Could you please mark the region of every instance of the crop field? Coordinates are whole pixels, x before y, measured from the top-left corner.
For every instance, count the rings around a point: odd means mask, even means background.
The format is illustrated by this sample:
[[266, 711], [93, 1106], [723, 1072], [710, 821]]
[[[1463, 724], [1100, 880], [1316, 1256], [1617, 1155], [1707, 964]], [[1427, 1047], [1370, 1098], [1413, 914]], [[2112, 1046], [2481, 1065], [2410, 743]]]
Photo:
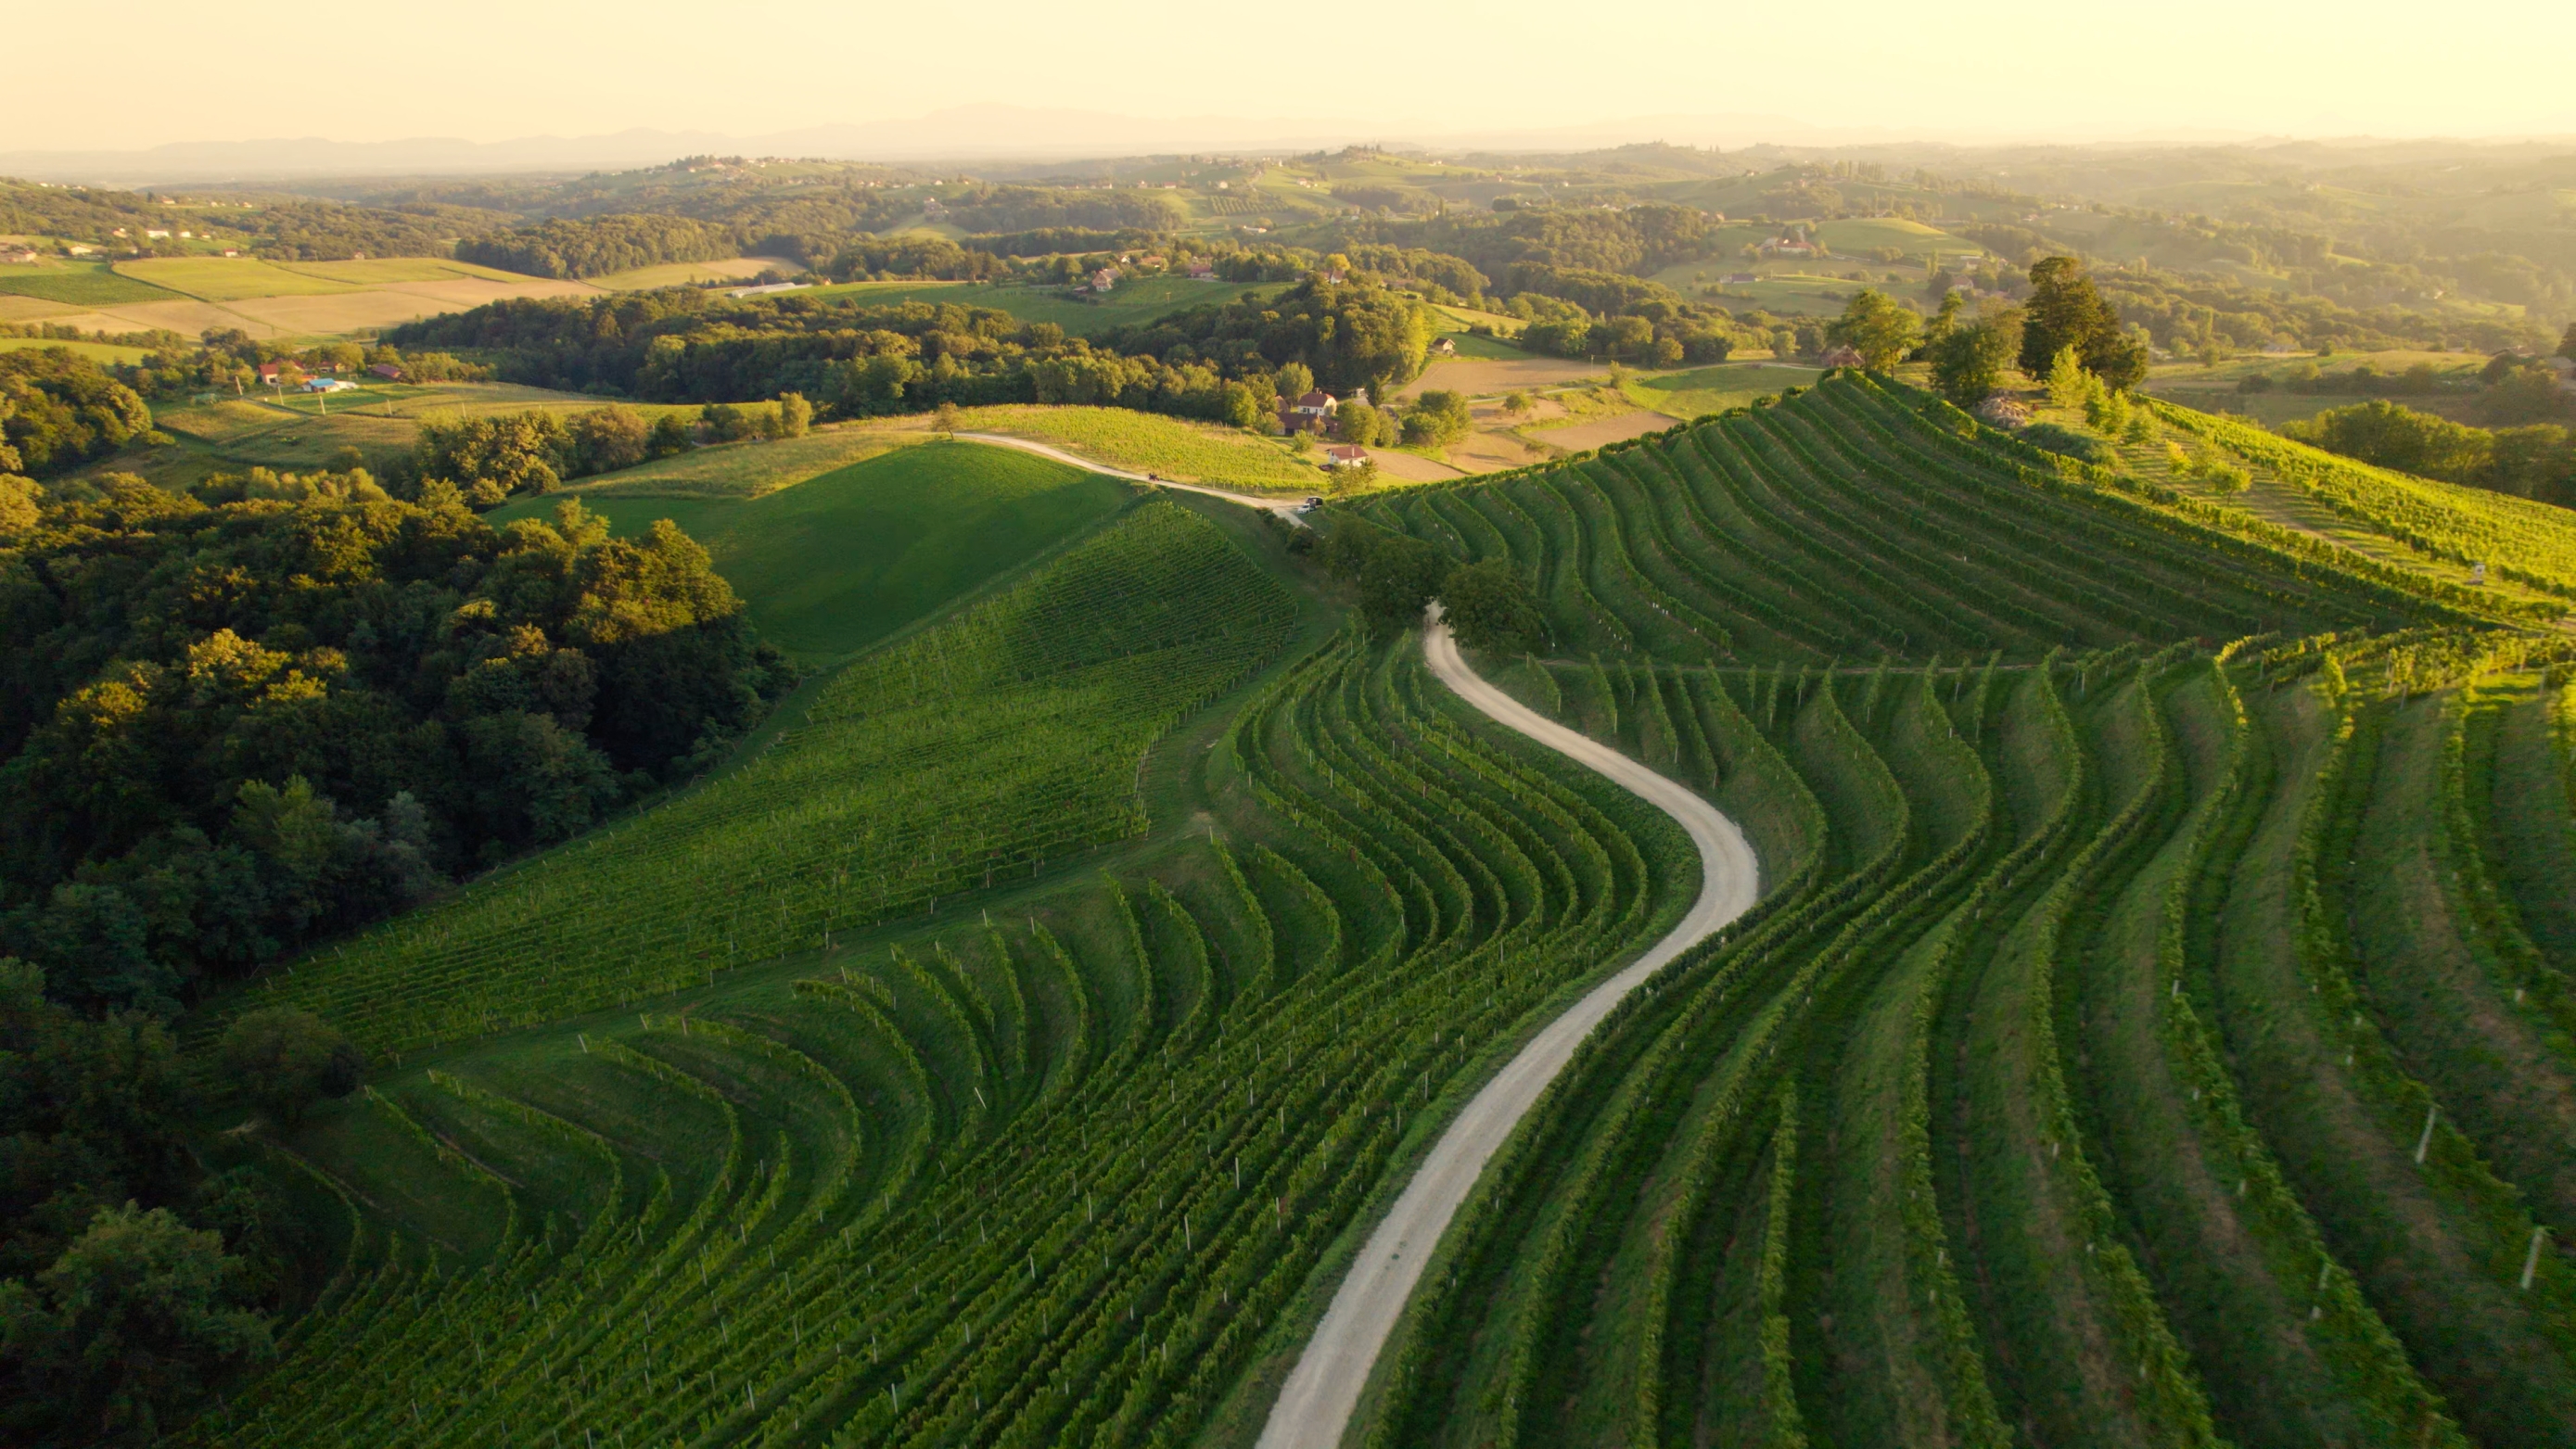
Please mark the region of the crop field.
[[[763, 637], [800, 657], [837, 660], [1037, 555], [1053, 542], [1115, 512], [1132, 495], [1128, 483], [1007, 448], [936, 441], [846, 465], [788, 489], [752, 498], [703, 497], [671, 499], [597, 492], [574, 494], [621, 534], [639, 533], [667, 517], [708, 549], [718, 570], [744, 598]], [[518, 500], [486, 516], [497, 526], [519, 517], [544, 517], [563, 494]]]
[[799, 263], [775, 257], [739, 257], [692, 263], [674, 263], [633, 269], [588, 279], [591, 286], [610, 291], [645, 290], [662, 287], [691, 285], [701, 281], [736, 279], [748, 281], [772, 269], [784, 276], [793, 276], [806, 269]]
[[11, 294], [76, 306], [108, 306], [122, 304], [174, 301], [174, 294], [164, 288], [117, 273], [109, 263], [68, 262], [44, 264], [36, 267], [0, 269], [0, 294]]
[[[2440, 548], [2554, 580], [2562, 544], [2541, 518], [2390, 475], [2347, 475], [2180, 409], [2153, 417], [2412, 551], [2371, 552], [2165, 479], [2138, 447], [2097, 466], [2056, 458], [1889, 380], [1840, 372], [1789, 397], [1536, 467], [1336, 502], [1317, 526], [1408, 534], [1455, 560], [1504, 560], [1534, 581], [1553, 640], [1476, 666], [1512, 695], [1703, 793], [1743, 827], [1760, 860], [1761, 903], [1625, 998], [1521, 1122], [1437, 1244], [1345, 1441], [1384, 1449], [1508, 1444], [2546, 1446], [2576, 1441], [2576, 655], [2549, 587], [2467, 588]], [[280, 1359], [187, 1430], [205, 1445], [1249, 1445], [1364, 1235], [1456, 1112], [1534, 1032], [1680, 918], [1700, 869], [1672, 820], [1473, 711], [1429, 676], [1412, 635], [1329, 627], [1340, 602], [1271, 527], [1196, 503], [1139, 502], [821, 680], [771, 741], [669, 801], [271, 974], [190, 1028], [268, 1001], [309, 1005], [365, 1044], [371, 1085], [288, 1133], [228, 1133], [217, 1147], [333, 1212], [330, 1267]], [[935, 486], [906, 472], [984, 449], [912, 447], [746, 502], [680, 498], [667, 507], [816, 510], [756, 531], [784, 535], [878, 496], [967, 536], [1041, 474]], [[928, 587], [846, 606], [884, 616], [943, 607]], [[779, 588], [831, 567], [819, 553], [766, 562]]]
[[251, 258], [146, 258], [116, 264], [117, 275], [205, 301], [225, 302], [264, 297], [336, 294], [356, 290], [355, 284], [330, 279], [305, 268], [290, 269]]
[[[2031, 660], [2055, 647], [2180, 639], [2216, 644], [2244, 635], [2401, 627], [2423, 621], [2554, 618], [2563, 608], [2501, 599], [2386, 565], [2316, 538], [2105, 472], [2097, 479], [1896, 384], [1842, 375], [1780, 405], [1669, 430], [1564, 466], [1389, 494], [1354, 505], [1358, 519], [1423, 538], [1463, 558], [1506, 558], [1537, 581], [1564, 651], [1642, 651], [1670, 659], [1916, 657], [1991, 653]], [[2493, 516], [2497, 534], [2530, 538], [2535, 557], [2553, 557], [2555, 533], [2485, 495], [2443, 505], [2442, 527], [2459, 530]], [[2413, 504], [2392, 485], [2353, 506], [2397, 519]]]
[[266, 263], [272, 269], [351, 286], [373, 286], [397, 283], [441, 283], [464, 279], [518, 285], [530, 280], [523, 276], [468, 262], [442, 258], [377, 258], [357, 260]]

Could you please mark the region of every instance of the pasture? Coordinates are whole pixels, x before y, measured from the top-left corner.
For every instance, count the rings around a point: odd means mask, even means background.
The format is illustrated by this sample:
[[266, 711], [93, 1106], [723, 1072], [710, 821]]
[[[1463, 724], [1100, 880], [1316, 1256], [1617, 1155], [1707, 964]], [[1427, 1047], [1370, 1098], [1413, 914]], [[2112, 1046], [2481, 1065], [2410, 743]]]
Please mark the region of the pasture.
[[1266, 297], [1287, 289], [1287, 283], [1247, 284], [1193, 281], [1177, 276], [1138, 276], [1122, 278], [1108, 295], [1099, 298], [1075, 297], [1065, 288], [1016, 284], [913, 282], [872, 282], [843, 284], [819, 289], [807, 295], [856, 298], [865, 305], [891, 305], [906, 302], [948, 303], [1002, 310], [1025, 321], [1054, 323], [1072, 335], [1091, 336], [1116, 327], [1151, 321], [1188, 307], [1233, 301], [1247, 291]]
[[1821, 374], [1817, 369], [1769, 363], [1730, 363], [1682, 371], [1632, 376], [1623, 387], [1627, 396], [1643, 407], [1663, 415], [1685, 421], [1750, 403], [1755, 397], [1811, 383]]
[[718, 259], [704, 262], [674, 263], [639, 268], [587, 279], [590, 286], [609, 291], [636, 291], [663, 287], [692, 285], [706, 281], [739, 280], [747, 281], [773, 270], [784, 276], [793, 276], [806, 269], [799, 263], [781, 258], [752, 256]]
[[[718, 570], [743, 597], [762, 636], [803, 659], [834, 660], [865, 647], [1018, 566], [1117, 510], [1133, 493], [1124, 482], [1014, 450], [963, 442], [926, 442], [831, 469], [790, 487], [753, 496], [651, 497], [595, 490], [517, 499], [486, 516], [497, 525], [522, 517], [547, 517], [562, 498], [575, 497], [622, 534], [637, 534], [666, 517], [708, 549]], [[793, 442], [763, 445], [761, 451], [791, 448]]]

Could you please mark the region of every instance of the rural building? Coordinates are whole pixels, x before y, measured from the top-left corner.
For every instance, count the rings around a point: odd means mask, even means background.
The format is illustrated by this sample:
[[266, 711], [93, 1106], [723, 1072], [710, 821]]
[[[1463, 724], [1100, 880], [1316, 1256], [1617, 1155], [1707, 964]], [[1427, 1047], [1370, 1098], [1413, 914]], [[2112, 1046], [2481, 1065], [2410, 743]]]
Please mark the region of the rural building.
[[24, 247], [11, 247], [0, 250], [0, 263], [8, 263], [34, 265], [40, 260], [38, 253], [32, 249]]
[[1823, 354], [1821, 364], [1826, 368], [1865, 367], [1865, 359], [1854, 348], [1844, 345], [1834, 347]]
[[1447, 337], [1442, 337], [1434, 340], [1427, 349], [1432, 356], [1453, 357], [1457, 354], [1453, 340]]
[[1212, 263], [1204, 261], [1193, 261], [1188, 265], [1187, 274], [1191, 280], [1216, 280], [1215, 269]]
[[1721, 280], [1727, 284], [1749, 284], [1759, 281], [1759, 274], [1748, 272], [1739, 272], [1726, 274]]
[[1120, 274], [1113, 268], [1102, 268], [1092, 274], [1089, 285], [1091, 290], [1096, 293], [1103, 293], [1111, 291]]
[[1365, 465], [1371, 460], [1366, 448], [1355, 445], [1335, 445], [1325, 448], [1323, 466], [1327, 468], [1339, 468]]
[[89, 245], [73, 243], [68, 245], [66, 249], [71, 256], [84, 257], [94, 255], [98, 249]]
[[1284, 430], [1291, 433], [1303, 432], [1319, 434], [1324, 432], [1339, 404], [1334, 396], [1320, 390], [1312, 390], [1292, 400], [1283, 399], [1280, 404], [1280, 420]]
[[1817, 255], [1820, 249], [1815, 245], [1805, 241], [1782, 237], [1766, 239], [1760, 246], [1760, 250], [1767, 255], [1810, 257]]
[[335, 378], [315, 377], [304, 383], [301, 390], [308, 393], [329, 393], [344, 390], [355, 390], [356, 384]]
[[403, 373], [397, 365], [390, 363], [379, 363], [369, 369], [371, 374], [390, 381], [400, 381]]
[[258, 380], [263, 383], [274, 383], [278, 381], [282, 372], [283, 364], [279, 362], [265, 362], [257, 365], [256, 369]]

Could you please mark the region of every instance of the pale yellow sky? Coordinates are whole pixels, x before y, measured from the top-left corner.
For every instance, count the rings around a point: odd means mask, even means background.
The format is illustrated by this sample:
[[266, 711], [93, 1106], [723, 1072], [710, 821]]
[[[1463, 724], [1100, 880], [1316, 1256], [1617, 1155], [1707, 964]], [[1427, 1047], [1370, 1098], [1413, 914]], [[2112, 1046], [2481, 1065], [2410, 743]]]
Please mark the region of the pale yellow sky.
[[[310, 134], [355, 142], [438, 135], [480, 141], [651, 128], [756, 136], [800, 127], [908, 118], [975, 102], [1073, 108], [1143, 117], [1325, 121], [1380, 128], [1392, 139], [1678, 115], [1760, 115], [1937, 137], [2103, 137], [2194, 128], [2310, 135], [2576, 134], [2566, 63], [2576, 52], [2576, 8], [2557, 1], [2466, 5], [2175, 0], [2115, 6], [2025, 0], [1567, 4], [1512, 0], [1307, 6], [1198, 4], [1108, 7], [987, 0], [963, 4], [681, 4], [666, 0], [442, 0], [404, 5], [258, 6], [146, 0], [139, 3], [28, 6], [10, 20], [8, 150], [116, 148]], [[1675, 142], [1740, 144], [1753, 137], [1670, 135]]]

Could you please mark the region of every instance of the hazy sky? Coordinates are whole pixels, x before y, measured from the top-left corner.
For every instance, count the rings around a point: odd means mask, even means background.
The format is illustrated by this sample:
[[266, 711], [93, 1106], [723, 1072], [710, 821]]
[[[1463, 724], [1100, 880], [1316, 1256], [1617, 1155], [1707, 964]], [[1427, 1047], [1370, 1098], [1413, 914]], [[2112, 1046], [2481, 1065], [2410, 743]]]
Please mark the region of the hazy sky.
[[2576, 131], [2565, 61], [2576, 52], [2576, 5], [2528, 0], [2455, 7], [2366, 0], [2168, 0], [2144, 5], [1866, 0], [1763, 4], [1402, 0], [1382, 4], [1089, 6], [997, 0], [950, 4], [679, 4], [661, 0], [446, 0], [428, 5], [240, 6], [146, 0], [136, 4], [27, 6], [9, 21], [9, 149], [102, 149], [310, 134], [342, 140], [595, 134], [638, 126], [747, 136], [817, 124], [897, 119], [982, 101], [1157, 116], [1360, 122], [1398, 136], [1586, 123], [1657, 114], [1760, 114], [1929, 136], [2103, 136], [2199, 127], [2297, 134], [2456, 135]]

